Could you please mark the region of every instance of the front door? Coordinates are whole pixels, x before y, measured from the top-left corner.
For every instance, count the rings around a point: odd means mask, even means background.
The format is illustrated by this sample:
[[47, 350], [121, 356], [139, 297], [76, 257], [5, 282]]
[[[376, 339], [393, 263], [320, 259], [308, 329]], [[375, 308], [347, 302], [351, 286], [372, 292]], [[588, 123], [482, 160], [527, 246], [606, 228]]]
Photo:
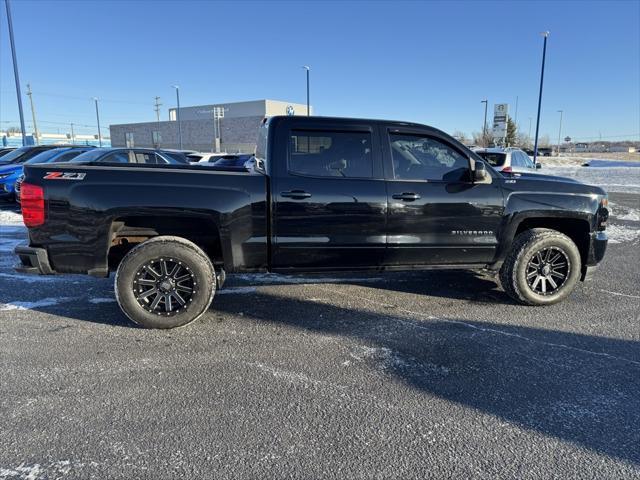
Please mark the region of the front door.
[[388, 246], [383, 263], [389, 266], [418, 265], [471, 264], [491, 262], [496, 252], [503, 209], [503, 198], [498, 175], [491, 171], [491, 184], [473, 183], [468, 155], [445, 136], [434, 132], [389, 130], [385, 134], [385, 170], [387, 174], [388, 214]]
[[287, 159], [276, 160], [279, 169], [273, 181], [273, 248], [272, 267], [274, 271], [299, 270], [333, 270], [378, 267], [382, 261], [385, 248], [385, 231], [387, 203], [385, 183], [382, 173], [379, 143], [370, 125], [330, 127], [325, 124], [315, 129], [305, 121], [300, 128], [290, 128], [287, 137]]

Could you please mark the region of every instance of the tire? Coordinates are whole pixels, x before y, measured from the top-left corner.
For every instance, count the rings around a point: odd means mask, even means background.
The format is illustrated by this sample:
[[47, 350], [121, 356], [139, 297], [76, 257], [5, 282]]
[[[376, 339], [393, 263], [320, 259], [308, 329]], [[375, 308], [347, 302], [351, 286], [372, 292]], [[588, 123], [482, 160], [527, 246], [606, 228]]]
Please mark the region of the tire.
[[499, 273], [500, 283], [507, 294], [516, 301], [528, 305], [549, 305], [557, 303], [565, 299], [573, 290], [579, 280], [581, 269], [581, 258], [579, 250], [573, 241], [565, 235], [557, 231], [549, 229], [536, 228], [523, 232], [516, 237], [509, 253]]
[[147, 328], [167, 329], [183, 326], [196, 320], [206, 312], [212, 302], [216, 289], [216, 277], [214, 268], [208, 257], [197, 245], [183, 238], [170, 236], [159, 236], [146, 241], [135, 247], [124, 257], [117, 270], [115, 280], [116, 299], [123, 313], [133, 322]]

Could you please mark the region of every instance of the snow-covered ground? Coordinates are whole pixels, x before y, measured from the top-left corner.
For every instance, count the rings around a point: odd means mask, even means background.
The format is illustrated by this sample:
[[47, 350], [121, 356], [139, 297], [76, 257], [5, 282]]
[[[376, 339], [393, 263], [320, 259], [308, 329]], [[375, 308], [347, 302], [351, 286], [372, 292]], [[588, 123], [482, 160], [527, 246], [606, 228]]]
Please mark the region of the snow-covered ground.
[[584, 167], [577, 165], [551, 165], [543, 164], [543, 168], [537, 172], [544, 174], [561, 176], [575, 179], [584, 183], [600, 186], [608, 192], [631, 193], [640, 193], [640, 168], [628, 167], [594, 168]]

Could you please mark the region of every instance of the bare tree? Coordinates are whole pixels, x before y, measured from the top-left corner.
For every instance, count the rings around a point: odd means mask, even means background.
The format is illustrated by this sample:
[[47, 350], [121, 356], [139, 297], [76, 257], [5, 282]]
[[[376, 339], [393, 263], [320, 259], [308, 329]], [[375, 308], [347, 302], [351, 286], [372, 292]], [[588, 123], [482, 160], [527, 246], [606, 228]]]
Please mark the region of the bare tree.
[[485, 130], [484, 129], [480, 132], [473, 132], [473, 143], [481, 147], [485, 148], [493, 145], [493, 138], [491, 133], [489, 129]]
[[459, 130], [457, 130], [453, 132], [452, 136], [456, 139], [463, 144], [467, 144], [468, 143], [468, 139], [465, 134], [465, 133]]

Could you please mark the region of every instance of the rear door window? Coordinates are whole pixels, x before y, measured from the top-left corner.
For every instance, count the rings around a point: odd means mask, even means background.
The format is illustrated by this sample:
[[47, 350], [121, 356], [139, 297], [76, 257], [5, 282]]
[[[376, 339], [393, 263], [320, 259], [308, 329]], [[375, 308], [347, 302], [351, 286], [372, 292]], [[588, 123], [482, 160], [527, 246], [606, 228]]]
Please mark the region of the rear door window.
[[289, 171], [294, 174], [311, 176], [345, 178], [373, 178], [372, 136], [370, 132], [309, 131], [301, 130], [292, 130], [290, 137]]

